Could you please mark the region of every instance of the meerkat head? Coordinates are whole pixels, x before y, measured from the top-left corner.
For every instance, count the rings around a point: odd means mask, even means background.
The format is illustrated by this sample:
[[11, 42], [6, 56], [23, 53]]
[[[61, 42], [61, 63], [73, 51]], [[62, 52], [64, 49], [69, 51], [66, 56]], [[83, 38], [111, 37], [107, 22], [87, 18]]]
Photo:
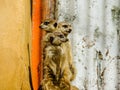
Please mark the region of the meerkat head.
[[49, 40], [52, 45], [61, 45], [63, 43], [68, 41], [68, 38], [61, 32], [57, 32], [59, 31], [51, 33], [50, 37], [49, 35]]
[[40, 28], [48, 32], [52, 32], [56, 30], [57, 26], [58, 25], [56, 20], [55, 20], [45, 19], [47, 20], [43, 20], [45, 21], [41, 23]]
[[66, 37], [72, 30], [72, 26], [69, 24], [65, 22], [60, 22], [58, 25], [58, 30], [61, 31]]

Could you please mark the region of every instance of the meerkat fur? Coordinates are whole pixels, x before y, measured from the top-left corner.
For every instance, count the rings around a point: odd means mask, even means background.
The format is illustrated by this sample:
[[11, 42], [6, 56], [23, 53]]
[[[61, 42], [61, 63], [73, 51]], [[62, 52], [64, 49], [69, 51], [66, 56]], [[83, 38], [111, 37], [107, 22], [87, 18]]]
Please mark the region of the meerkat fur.
[[[54, 86], [52, 81], [56, 81], [57, 82], [60, 78], [63, 71], [60, 71], [63, 69], [61, 69], [65, 63], [63, 63], [65, 59], [65, 55], [63, 49], [61, 48], [61, 44], [67, 41], [68, 39], [60, 32], [52, 32], [54, 33], [50, 33], [45, 36], [45, 39], [48, 39], [46, 40], [44, 40], [46, 44], [50, 44], [48, 45], [46, 45], [44, 52], [45, 52], [44, 65], [43, 70], [44, 68], [44, 78], [42, 83], [43, 89], [44, 90], [48, 90], [48, 89], [50, 90], [50, 89], [50, 87], [53, 88], [53, 86]], [[59, 90], [59, 88], [58, 87], [54, 87], [54, 89], [51, 89], [52, 90]], [[55, 89], [56, 88], [58, 89]]]
[[[68, 61], [70, 71], [72, 72], [70, 73], [69, 74], [68, 76], [70, 77], [70, 81], [73, 81], [75, 79], [76, 75], [76, 70], [74, 65], [73, 62], [72, 50], [71, 43], [70, 41], [64, 43], [63, 42], [62, 47], [66, 52], [65, 55], [66, 53], [66, 58], [67, 60], [65, 61]], [[72, 26], [68, 23], [64, 22], [60, 22], [57, 27], [59, 32], [60, 30], [66, 37], [70, 34], [72, 30]], [[67, 69], [66, 71], [68, 71]]]
[[58, 22], [57, 30], [62, 32], [67, 38], [68, 34], [70, 34], [72, 30], [72, 26], [68, 23], [64, 22], [60, 22], [59, 24]]
[[[60, 67], [59, 69], [61, 70], [62, 74], [60, 81], [60, 83], [59, 87], [62, 88], [59, 90], [78, 90], [76, 89], [69, 89], [73, 87], [74, 86], [70, 85], [70, 81], [74, 80], [74, 79], [76, 75], [76, 70], [74, 66], [73, 61], [71, 46], [70, 41], [65, 42], [61, 44], [58, 43], [60, 42], [57, 38], [59, 37], [55, 37], [55, 35], [51, 34], [58, 31], [63, 33], [65, 37], [66, 36], [67, 38], [68, 34], [72, 31], [72, 29], [71, 25], [65, 22], [62, 22], [58, 23], [54, 20], [46, 20], [40, 25], [40, 29], [41, 28], [47, 32], [47, 33], [43, 41], [44, 43], [45, 48], [44, 46], [44, 48], [46, 53], [43, 55], [47, 55], [47, 60], [45, 60], [44, 64], [47, 64], [44, 66], [50, 66], [46, 68], [48, 69], [46, 73], [45, 77], [49, 78], [48, 81], [49, 84], [53, 86], [53, 85], [49, 83], [53, 83], [51, 81], [51, 76], [49, 75], [52, 71], [52, 75], [55, 76], [57, 76], [57, 81], [58, 79], [58, 78], [61, 74], [59, 73], [58, 75], [56, 69], [58, 65], [57, 63], [60, 63]], [[65, 52], [64, 55], [66, 57], [55, 57], [53, 53], [53, 51], [54, 53], [56, 49], [57, 50], [60, 52]], [[61, 60], [61, 62], [54, 63], [52, 60], [56, 60], [52, 57], [58, 58], [58, 61]], [[57, 46], [57, 49], [55, 48], [57, 45], [61, 45], [61, 46], [59, 49]], [[66, 86], [66, 88], [63, 87]], [[54, 42], [53, 40], [54, 37]], [[58, 90], [60, 89], [55, 89]], [[60, 56], [62, 56], [61, 54]], [[48, 74], [46, 74], [47, 72]], [[44, 90], [46, 90], [45, 88]], [[52, 39], [52, 42], [51, 41]], [[52, 44], [52, 47], [51, 45]], [[62, 59], [59, 59], [60, 58]], [[52, 70], [49, 70], [50, 69]]]
[[56, 31], [58, 29], [56, 29], [58, 24], [56, 20], [49, 19], [45, 19], [47, 20], [43, 20], [45, 21], [41, 23], [39, 27], [43, 30], [47, 32], [47, 33]]

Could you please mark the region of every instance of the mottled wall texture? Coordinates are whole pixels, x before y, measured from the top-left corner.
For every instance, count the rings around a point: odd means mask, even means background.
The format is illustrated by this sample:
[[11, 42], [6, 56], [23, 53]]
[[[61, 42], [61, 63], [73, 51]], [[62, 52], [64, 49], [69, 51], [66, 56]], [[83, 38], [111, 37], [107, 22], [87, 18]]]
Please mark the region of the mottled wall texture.
[[56, 5], [56, 18], [60, 21], [66, 21], [72, 24], [73, 28], [72, 34], [69, 37], [71, 41], [73, 51], [74, 61], [75, 64], [77, 69], [77, 76], [73, 83], [75, 85], [81, 90], [120, 90], [120, 0], [57, 0]]
[[29, 41], [31, 24], [30, 17], [30, 0], [0, 0], [0, 90], [31, 90], [30, 84], [29, 73]]

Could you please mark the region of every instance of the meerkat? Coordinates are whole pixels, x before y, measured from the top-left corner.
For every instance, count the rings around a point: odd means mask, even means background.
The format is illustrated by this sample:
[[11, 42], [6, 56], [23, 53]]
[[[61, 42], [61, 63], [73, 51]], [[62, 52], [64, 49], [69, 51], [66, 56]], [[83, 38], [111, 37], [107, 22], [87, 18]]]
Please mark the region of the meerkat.
[[[60, 66], [62, 67], [61, 70], [61, 71], [65, 73], [62, 73], [62, 76], [60, 82], [60, 88], [62, 88], [62, 90], [70, 90], [69, 86], [68, 88], [65, 88], [65, 86], [70, 85], [70, 81], [74, 80], [74, 79], [76, 75], [76, 70], [73, 64], [73, 59], [72, 54], [70, 41], [66, 42], [61, 44], [62, 49], [66, 52], [65, 55], [65, 57], [62, 65]], [[54, 20], [46, 20], [40, 25], [40, 29], [41, 28], [47, 32], [47, 33], [51, 33], [52, 31], [52, 33], [56, 31], [62, 32], [64, 35], [65, 36], [67, 37], [68, 35], [72, 30], [72, 28], [70, 24], [63, 22], [58, 23]], [[46, 41], [49, 41], [48, 36], [50, 36], [50, 34], [47, 35], [46, 33], [46, 37], [48, 38], [45, 38], [46, 42], [45, 40], [46, 45], [44, 43], [44, 47], [45, 46], [49, 46], [49, 43]], [[54, 74], [56, 73], [56, 70], [54, 70], [56, 66], [57, 65], [52, 63], [50, 64]], [[50, 47], [49, 50], [47, 51], [50, 51]], [[52, 40], [52, 38], [49, 39]]]
[[45, 50], [44, 65], [44, 78], [42, 84], [43, 88], [42, 86], [43, 90], [62, 90], [58, 87], [59, 83], [60, 82], [58, 82], [61, 76], [62, 72], [61, 70], [62, 66], [65, 63], [63, 63], [65, 59], [65, 58], [64, 54], [65, 56], [63, 49], [61, 48], [61, 44], [69, 40], [60, 32], [53, 32], [55, 33], [50, 33], [45, 36], [45, 40], [44, 41], [49, 45], [46, 45]]
[[[69, 65], [65, 67], [64, 70], [63, 76], [60, 83], [60, 87], [64, 87], [65, 86], [65, 82], [69, 82], [74, 80], [76, 76], [76, 70], [74, 65], [73, 62], [72, 49], [70, 41], [66, 42], [61, 45], [64, 51], [66, 51], [65, 56], [66, 56], [66, 60], [64, 60], [68, 62], [65, 62]], [[70, 34], [68, 33], [71, 33], [72, 29], [72, 26], [69, 24], [65, 22], [60, 22], [57, 27], [58, 29], [58, 31], [61, 31], [66, 37]], [[71, 85], [71, 90], [80, 90], [76, 87]], [[64, 89], [67, 90], [69, 89]], [[62, 90], [64, 90], [63, 88]]]
[[[66, 59], [67, 59], [69, 66], [69, 68], [70, 68], [71, 74], [69, 73], [69, 76], [70, 76], [70, 81], [73, 81], [75, 78], [76, 77], [76, 70], [74, 64], [73, 64], [72, 47], [71, 47], [71, 44], [70, 41], [67, 42], [62, 44], [62, 47], [65, 51], [68, 51], [66, 52]], [[72, 26], [69, 24], [65, 22], [60, 22], [57, 27], [58, 28], [58, 31], [61, 31], [67, 37], [71, 32], [72, 31]], [[67, 76], [68, 73], [67, 72], [65, 76]], [[70, 75], [71, 75], [71, 76]]]
[[[68, 35], [72, 30], [72, 26], [69, 24], [65, 22], [56, 23], [58, 22], [56, 20], [46, 19], [40, 26], [40, 28], [44, 30], [49, 33], [49, 32], [60, 31], [67, 37]], [[72, 73], [71, 80], [70, 78], [71, 81], [74, 80], [74, 79], [76, 75], [76, 70], [73, 64], [73, 60], [71, 46], [70, 41], [69, 41], [65, 43], [61, 46], [65, 49], [66, 52], [67, 50], [66, 56], [67, 54], [66, 58], [67, 57], [69, 63], [70, 69]]]

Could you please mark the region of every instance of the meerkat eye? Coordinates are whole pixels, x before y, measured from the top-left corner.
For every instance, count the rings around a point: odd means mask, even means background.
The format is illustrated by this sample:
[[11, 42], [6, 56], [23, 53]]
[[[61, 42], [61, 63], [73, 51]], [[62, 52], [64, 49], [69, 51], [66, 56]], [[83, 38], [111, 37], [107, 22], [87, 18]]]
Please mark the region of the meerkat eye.
[[57, 27], [57, 23], [54, 23], [54, 27]]
[[64, 28], [68, 28], [68, 26], [67, 25], [63, 25]]
[[48, 22], [44, 22], [45, 25], [48, 25], [50, 23]]
[[60, 38], [64, 38], [64, 35], [59, 35]]
[[50, 37], [50, 42], [53, 42], [54, 38], [52, 37]]

